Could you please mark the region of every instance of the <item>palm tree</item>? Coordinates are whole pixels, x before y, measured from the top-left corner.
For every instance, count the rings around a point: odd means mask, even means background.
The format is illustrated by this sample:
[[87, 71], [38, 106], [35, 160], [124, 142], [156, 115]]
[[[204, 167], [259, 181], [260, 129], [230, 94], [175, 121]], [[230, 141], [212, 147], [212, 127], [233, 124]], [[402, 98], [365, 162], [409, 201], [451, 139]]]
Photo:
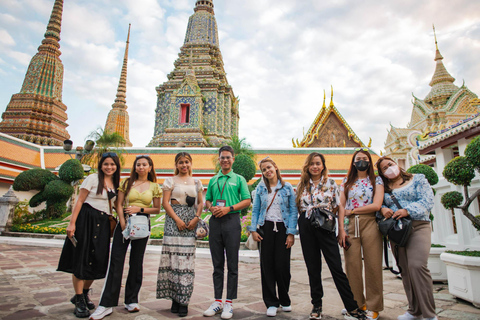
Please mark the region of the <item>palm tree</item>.
[[235, 153], [235, 155], [244, 154], [248, 156], [253, 160], [255, 161], [256, 156], [252, 149], [252, 146], [247, 142], [245, 138], [240, 139], [237, 135], [233, 135], [231, 140], [227, 144], [233, 148]]
[[111, 132], [103, 130], [100, 126], [97, 130], [91, 132], [87, 137], [92, 139], [95, 141], [96, 145], [94, 149], [91, 153], [84, 155], [82, 159], [82, 163], [88, 164], [92, 166], [97, 164], [99, 160], [103, 153], [108, 152], [113, 152], [117, 153], [123, 166], [125, 160], [122, 154], [126, 151], [122, 148], [125, 144], [125, 139], [121, 135], [116, 132], [111, 133]]

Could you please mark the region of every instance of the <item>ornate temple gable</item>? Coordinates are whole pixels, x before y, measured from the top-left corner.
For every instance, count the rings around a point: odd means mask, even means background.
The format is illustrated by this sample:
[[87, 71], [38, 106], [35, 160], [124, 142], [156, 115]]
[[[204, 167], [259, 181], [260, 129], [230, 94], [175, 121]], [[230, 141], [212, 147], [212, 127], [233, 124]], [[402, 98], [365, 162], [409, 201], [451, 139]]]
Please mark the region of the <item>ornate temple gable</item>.
[[5, 111], [2, 115], [3, 120], [0, 124], [0, 131], [24, 140], [43, 145], [62, 145], [64, 140], [70, 137], [67, 131], [67, 106], [62, 103], [63, 79], [63, 64], [59, 57], [61, 54], [59, 45], [63, 7], [63, 0], [55, 0], [54, 5], [44, 37], [36, 55], [32, 58], [26, 73], [22, 87], [19, 93], [13, 95]]
[[126, 98], [126, 87], [127, 73], [128, 55], [129, 45], [130, 29], [131, 25], [129, 24], [127, 39], [122, 68], [115, 101], [108, 115], [105, 126], [105, 131], [110, 132], [115, 132], [122, 136], [125, 140], [125, 145], [123, 145], [131, 148], [132, 144], [129, 139], [129, 116], [127, 111]]
[[334, 105], [333, 100], [333, 87], [332, 89], [330, 106], [327, 108], [325, 104], [325, 91], [324, 94], [324, 99], [322, 107], [308, 131], [300, 142], [292, 139], [293, 146], [297, 148], [300, 147], [356, 147], [365, 146], [348, 124]]
[[[180, 49], [179, 57], [174, 63], [175, 69], [167, 75], [168, 81], [156, 88], [158, 97], [157, 104], [154, 136], [148, 146], [175, 146], [180, 143], [193, 147], [216, 146], [223, 143], [234, 135], [238, 135], [239, 107], [239, 102], [227, 80], [222, 57], [219, 46], [217, 25], [211, 0], [198, 0], [194, 9], [195, 13], [190, 17], [183, 46]], [[188, 112], [189, 123], [184, 123], [183, 112]]]

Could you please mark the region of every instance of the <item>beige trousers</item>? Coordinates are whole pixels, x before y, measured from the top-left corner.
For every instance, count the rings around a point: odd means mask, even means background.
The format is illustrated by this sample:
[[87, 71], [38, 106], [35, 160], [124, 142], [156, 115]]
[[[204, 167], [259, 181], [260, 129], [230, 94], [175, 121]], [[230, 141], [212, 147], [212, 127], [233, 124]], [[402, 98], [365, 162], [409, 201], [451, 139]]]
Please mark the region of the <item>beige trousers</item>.
[[[398, 248], [399, 260], [398, 262], [401, 269], [402, 279], [409, 305], [408, 312], [414, 316], [426, 318], [433, 318], [436, 316], [435, 311], [435, 303], [433, 293], [433, 283], [430, 272], [428, 268], [428, 258], [431, 246], [431, 226], [430, 222], [424, 221], [412, 221], [413, 229], [406, 246]], [[391, 243], [393, 249], [394, 243]]]
[[[382, 243], [382, 236], [378, 229], [374, 213], [370, 214], [351, 215], [348, 230], [349, 236], [348, 240], [351, 244], [350, 250], [344, 250], [346, 272], [354, 297], [357, 302], [359, 307], [366, 306], [368, 310], [379, 312], [384, 309], [383, 294]], [[365, 269], [365, 283], [363, 275], [363, 265]]]

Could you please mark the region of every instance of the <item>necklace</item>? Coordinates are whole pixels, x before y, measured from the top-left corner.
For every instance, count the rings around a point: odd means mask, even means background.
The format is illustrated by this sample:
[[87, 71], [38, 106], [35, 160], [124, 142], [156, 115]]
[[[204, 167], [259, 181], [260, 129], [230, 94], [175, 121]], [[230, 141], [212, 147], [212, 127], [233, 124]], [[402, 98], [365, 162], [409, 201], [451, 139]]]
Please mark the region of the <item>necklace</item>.
[[138, 181], [135, 181], [133, 186], [137, 187], [143, 184], [149, 180], [144, 180], [138, 183], [136, 183], [140, 180], [136, 180]]
[[316, 184], [320, 182], [321, 180], [321, 178], [317, 180], [312, 180], [313, 183]]

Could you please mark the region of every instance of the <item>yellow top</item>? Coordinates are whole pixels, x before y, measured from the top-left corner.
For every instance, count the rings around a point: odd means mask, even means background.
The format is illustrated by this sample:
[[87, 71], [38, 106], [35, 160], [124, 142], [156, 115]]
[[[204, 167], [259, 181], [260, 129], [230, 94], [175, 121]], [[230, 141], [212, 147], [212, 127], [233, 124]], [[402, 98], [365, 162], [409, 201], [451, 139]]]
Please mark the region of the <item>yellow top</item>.
[[[149, 182], [150, 186], [146, 191], [140, 192], [132, 186], [126, 199], [125, 204], [127, 206], [132, 206], [145, 207], [143, 208], [149, 207], [153, 200], [153, 198], [161, 198], [163, 193], [161, 189], [158, 184], [153, 182]], [[119, 188], [119, 192], [125, 192], [127, 188], [127, 184], [128, 178], [122, 181]]]

